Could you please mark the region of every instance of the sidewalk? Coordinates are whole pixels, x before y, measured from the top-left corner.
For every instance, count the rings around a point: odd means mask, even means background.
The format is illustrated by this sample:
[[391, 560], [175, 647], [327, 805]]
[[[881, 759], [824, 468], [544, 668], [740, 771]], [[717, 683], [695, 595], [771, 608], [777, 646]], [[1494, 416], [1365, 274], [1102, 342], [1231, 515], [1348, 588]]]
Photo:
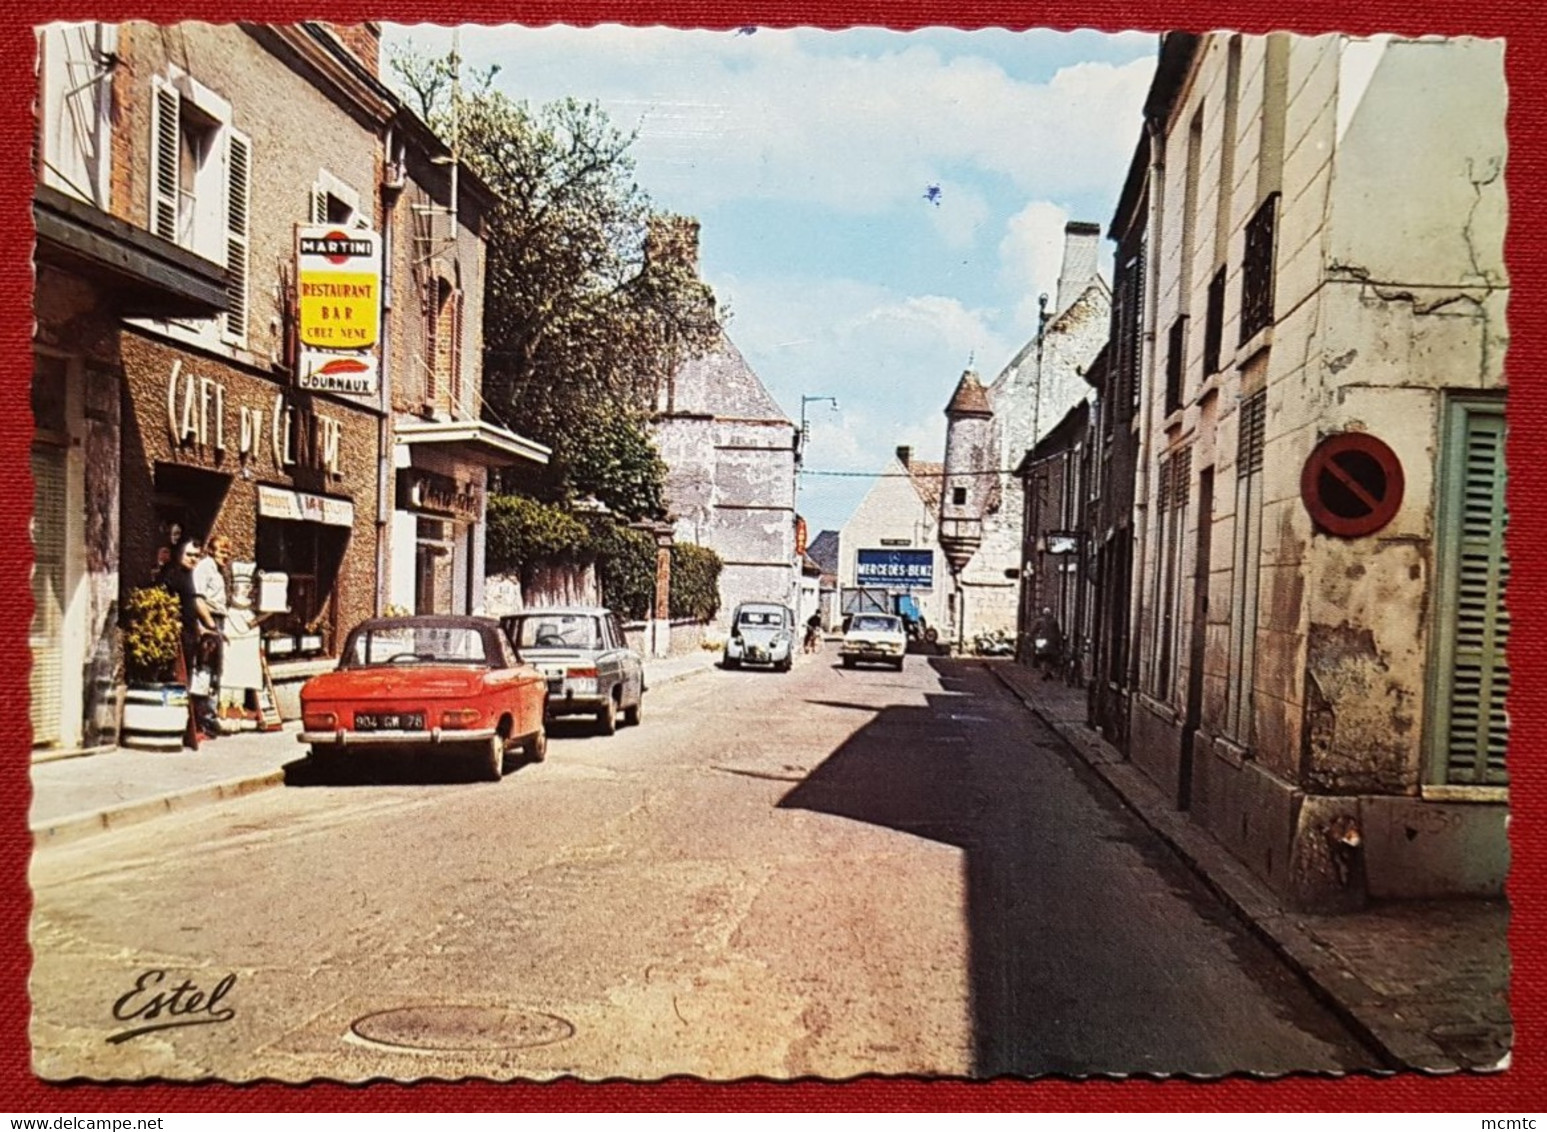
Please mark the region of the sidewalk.
[[[218, 801], [284, 784], [285, 765], [303, 758], [306, 752], [296, 740], [299, 724], [293, 722], [277, 733], [242, 732], [205, 743], [198, 752], [160, 753], [126, 749], [35, 763], [31, 766], [32, 799], [28, 818], [35, 846], [54, 845], [209, 802]], [[684, 656], [645, 661], [645, 683], [651, 691], [710, 669], [720, 654], [701, 650]]]
[[1317, 996], [1396, 1067], [1439, 1072], [1501, 1068], [1513, 1041], [1508, 999], [1508, 909], [1504, 901], [1467, 900], [1386, 903], [1357, 913], [1333, 916], [1298, 913], [1283, 908], [1274, 893], [1210, 835], [1168, 804], [1162, 792], [1087, 725], [1085, 692], [1058, 681], [1043, 681], [1031, 669], [1011, 662], [987, 662], [993, 674], [1097, 772], [1139, 819], [1161, 837], [1242, 920], [1298, 972]]

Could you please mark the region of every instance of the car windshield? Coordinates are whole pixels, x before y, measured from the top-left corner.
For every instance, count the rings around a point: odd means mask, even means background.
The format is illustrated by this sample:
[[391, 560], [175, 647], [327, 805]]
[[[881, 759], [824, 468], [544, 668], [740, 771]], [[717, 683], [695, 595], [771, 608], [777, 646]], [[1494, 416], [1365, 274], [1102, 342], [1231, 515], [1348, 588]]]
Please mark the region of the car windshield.
[[416, 664], [488, 664], [484, 635], [479, 629], [465, 626], [434, 626], [392, 625], [376, 627], [361, 627], [351, 638], [343, 660], [347, 667]]
[[897, 618], [889, 616], [872, 616], [856, 616], [850, 626], [851, 631], [890, 631], [895, 632], [900, 630], [900, 623]]
[[755, 626], [759, 627], [770, 626], [776, 627], [782, 624], [783, 618], [781, 611], [754, 610], [742, 611], [738, 619], [738, 624], [742, 626]]
[[536, 613], [518, 618], [512, 635], [518, 648], [553, 648], [594, 649], [599, 636], [597, 618], [591, 615], [578, 614]]

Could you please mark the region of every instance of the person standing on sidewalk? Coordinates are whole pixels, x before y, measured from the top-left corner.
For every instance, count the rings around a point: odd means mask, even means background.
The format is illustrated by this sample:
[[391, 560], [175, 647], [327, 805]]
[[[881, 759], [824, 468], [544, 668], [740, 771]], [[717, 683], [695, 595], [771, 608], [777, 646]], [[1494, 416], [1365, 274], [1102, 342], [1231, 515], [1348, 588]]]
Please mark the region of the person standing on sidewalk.
[[[194, 575], [201, 556], [202, 544], [198, 539], [189, 538], [179, 544], [165, 574], [164, 587], [179, 599], [181, 623], [180, 675], [188, 689], [193, 712], [193, 724], [199, 733], [211, 736], [214, 726], [207, 689], [201, 690], [198, 673], [203, 639], [213, 632], [213, 620], [202, 607]], [[197, 735], [189, 734], [188, 745], [197, 747]]]
[[207, 736], [216, 738], [220, 733], [216, 705], [219, 701], [220, 684], [224, 666], [225, 625], [227, 614], [227, 586], [225, 571], [231, 559], [231, 541], [221, 534], [210, 538], [205, 547], [205, 554], [193, 570], [193, 582], [199, 604], [199, 615], [202, 626], [213, 631], [201, 634], [199, 654], [200, 674], [194, 678], [208, 699], [210, 707], [201, 726]]
[[1063, 638], [1060, 626], [1051, 608], [1045, 606], [1032, 626], [1033, 659], [1036, 667], [1042, 674], [1044, 680], [1050, 680], [1058, 669], [1063, 651]]

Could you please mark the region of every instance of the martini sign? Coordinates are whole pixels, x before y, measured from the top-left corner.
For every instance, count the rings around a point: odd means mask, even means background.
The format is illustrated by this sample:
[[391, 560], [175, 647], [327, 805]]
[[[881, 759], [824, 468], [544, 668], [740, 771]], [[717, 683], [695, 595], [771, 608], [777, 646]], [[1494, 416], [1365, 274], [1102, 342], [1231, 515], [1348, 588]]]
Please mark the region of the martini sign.
[[381, 236], [374, 231], [331, 225], [304, 225], [297, 228], [296, 260], [297, 264], [298, 382], [301, 389], [346, 394], [375, 394], [378, 388], [379, 361], [377, 353], [381, 327]]

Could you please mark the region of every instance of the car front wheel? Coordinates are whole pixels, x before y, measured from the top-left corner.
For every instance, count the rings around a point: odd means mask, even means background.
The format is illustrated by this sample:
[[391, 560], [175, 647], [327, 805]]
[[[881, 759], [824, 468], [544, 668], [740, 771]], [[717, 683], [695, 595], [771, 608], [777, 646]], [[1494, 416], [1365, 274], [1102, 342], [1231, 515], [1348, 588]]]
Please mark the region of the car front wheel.
[[609, 697], [606, 701], [604, 707], [597, 713], [597, 729], [600, 734], [609, 736], [615, 734], [617, 727], [617, 704], [615, 700]]
[[642, 711], [643, 693], [641, 692], [638, 698], [633, 705], [624, 711], [624, 721], [626, 725], [631, 727], [638, 726], [641, 720]]

